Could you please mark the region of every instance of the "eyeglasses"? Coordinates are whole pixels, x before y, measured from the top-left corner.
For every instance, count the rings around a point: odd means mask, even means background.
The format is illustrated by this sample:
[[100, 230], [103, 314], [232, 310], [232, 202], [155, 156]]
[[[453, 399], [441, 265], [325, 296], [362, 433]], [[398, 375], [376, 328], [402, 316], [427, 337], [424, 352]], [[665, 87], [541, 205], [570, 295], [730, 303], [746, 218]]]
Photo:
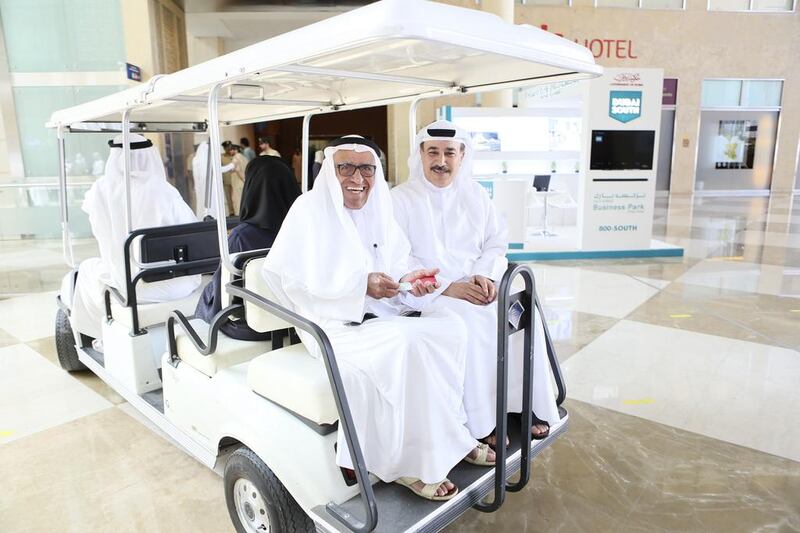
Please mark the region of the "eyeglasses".
[[356, 165], [349, 163], [341, 163], [336, 165], [337, 170], [340, 175], [344, 177], [350, 177], [354, 175], [356, 170], [358, 170], [361, 176], [365, 178], [370, 178], [375, 175], [376, 165], [368, 164]]

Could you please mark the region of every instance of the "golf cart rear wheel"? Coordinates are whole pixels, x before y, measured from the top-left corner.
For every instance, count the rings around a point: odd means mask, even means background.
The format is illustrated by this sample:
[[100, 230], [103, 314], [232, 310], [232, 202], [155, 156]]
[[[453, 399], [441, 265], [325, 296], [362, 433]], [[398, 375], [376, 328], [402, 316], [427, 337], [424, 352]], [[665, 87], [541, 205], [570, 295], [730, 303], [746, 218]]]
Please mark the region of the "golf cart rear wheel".
[[224, 484], [225, 496], [229, 514], [238, 533], [277, 533], [310, 532], [315, 530], [313, 523], [274, 474], [254, 452], [243, 445], [231, 455], [227, 462], [224, 473]]
[[58, 309], [56, 317], [55, 330], [55, 340], [58, 358], [62, 369], [72, 372], [86, 370], [86, 366], [80, 362], [75, 345], [75, 340], [69, 318], [63, 309]]

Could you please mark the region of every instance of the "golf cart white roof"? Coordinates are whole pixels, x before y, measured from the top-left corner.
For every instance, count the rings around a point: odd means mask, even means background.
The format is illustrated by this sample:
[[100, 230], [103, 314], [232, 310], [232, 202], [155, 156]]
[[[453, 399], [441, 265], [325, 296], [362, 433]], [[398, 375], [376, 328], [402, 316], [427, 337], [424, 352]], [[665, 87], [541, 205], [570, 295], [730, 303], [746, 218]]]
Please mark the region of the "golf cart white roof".
[[420, 0], [382, 0], [168, 75], [158, 76], [141, 85], [80, 105], [53, 112], [48, 127], [70, 126], [85, 122], [120, 122], [124, 109], [132, 107], [131, 122], [204, 122], [208, 115], [207, 100], [210, 89], [220, 82], [227, 84], [219, 94], [219, 120], [224, 124], [238, 124], [298, 116], [322, 110], [370, 107], [422, 97], [526, 85], [566, 79], [593, 77], [603, 72], [585, 47], [529, 25], [512, 25], [489, 13]]

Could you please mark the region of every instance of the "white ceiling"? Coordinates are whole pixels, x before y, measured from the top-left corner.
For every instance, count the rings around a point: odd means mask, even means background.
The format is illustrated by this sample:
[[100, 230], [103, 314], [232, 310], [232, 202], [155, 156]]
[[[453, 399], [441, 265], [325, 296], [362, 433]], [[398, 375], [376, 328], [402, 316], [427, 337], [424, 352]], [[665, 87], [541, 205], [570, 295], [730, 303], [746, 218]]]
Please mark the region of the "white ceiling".
[[[353, 9], [359, 5], [341, 5], [345, 2], [328, 2], [324, 5], [266, 5], [254, 2], [233, 2], [221, 0], [186, 0], [186, 30], [189, 35], [200, 38], [216, 37], [222, 39], [225, 53], [244, 47]], [[360, 4], [370, 3], [361, 0]]]

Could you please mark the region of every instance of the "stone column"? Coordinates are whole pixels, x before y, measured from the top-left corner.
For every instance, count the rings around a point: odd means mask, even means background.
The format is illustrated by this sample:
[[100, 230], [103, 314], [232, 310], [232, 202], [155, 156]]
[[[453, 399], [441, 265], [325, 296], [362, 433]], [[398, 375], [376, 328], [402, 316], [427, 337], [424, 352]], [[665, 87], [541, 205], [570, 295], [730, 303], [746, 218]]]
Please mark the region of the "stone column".
[[407, 160], [409, 156], [410, 145], [409, 140], [410, 136], [409, 119], [411, 103], [403, 103], [387, 106], [387, 114], [388, 146], [384, 148], [391, 154], [386, 180], [395, 186], [407, 180], [408, 169]]
[[[480, 0], [480, 10], [500, 16], [505, 22], [514, 23], [514, 14], [515, 0]], [[509, 108], [513, 106], [513, 93], [511, 89], [496, 91], [484, 93], [480, 95], [481, 107], [504, 107]]]

